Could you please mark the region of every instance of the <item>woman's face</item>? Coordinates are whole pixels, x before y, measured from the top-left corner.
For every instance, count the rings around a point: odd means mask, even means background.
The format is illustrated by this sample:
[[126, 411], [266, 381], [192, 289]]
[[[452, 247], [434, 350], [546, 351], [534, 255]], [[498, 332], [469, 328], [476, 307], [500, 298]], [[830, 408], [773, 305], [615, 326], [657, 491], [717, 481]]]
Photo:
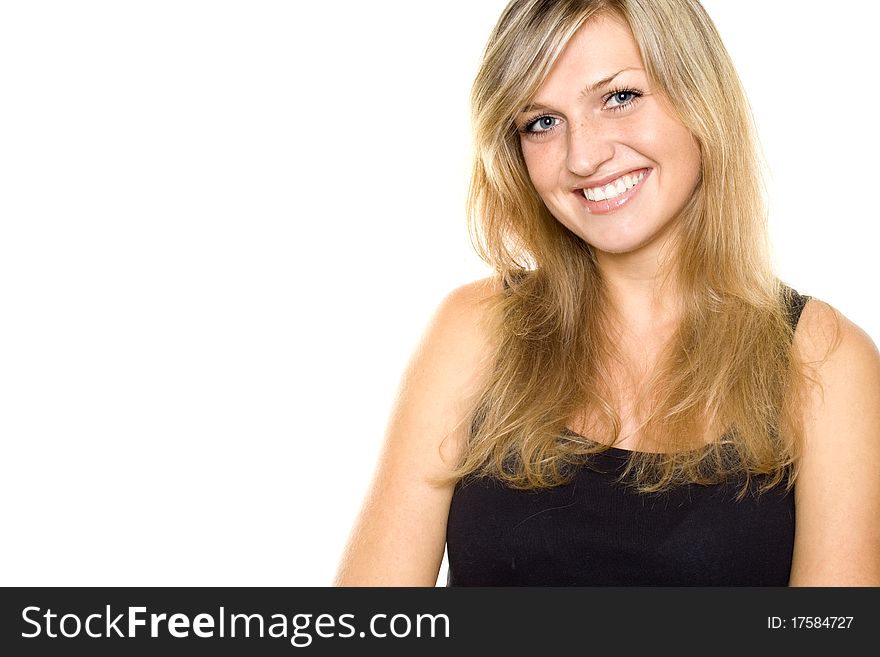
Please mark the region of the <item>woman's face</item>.
[[588, 21], [573, 37], [526, 109], [516, 117], [525, 163], [536, 190], [556, 219], [600, 252], [615, 254], [642, 252], [655, 253], [671, 233], [676, 218], [697, 185], [700, 175], [700, 152], [698, 143], [659, 96], [651, 92], [636, 43], [628, 27], [618, 20], [605, 16]]

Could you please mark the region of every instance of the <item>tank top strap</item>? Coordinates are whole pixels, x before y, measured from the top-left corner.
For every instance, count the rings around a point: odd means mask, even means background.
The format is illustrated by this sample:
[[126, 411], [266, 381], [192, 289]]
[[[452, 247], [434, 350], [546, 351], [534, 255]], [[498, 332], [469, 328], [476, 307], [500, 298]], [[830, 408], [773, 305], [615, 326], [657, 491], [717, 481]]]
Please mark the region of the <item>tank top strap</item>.
[[795, 289], [783, 283], [783, 294], [787, 309], [790, 323], [793, 330], [795, 330], [799, 321], [802, 311], [806, 304], [811, 298], [810, 296], [801, 294]]
[[504, 290], [508, 290], [512, 284], [518, 284], [523, 278], [529, 274], [529, 270], [521, 269], [519, 270], [513, 270], [506, 275], [502, 276], [502, 284]]

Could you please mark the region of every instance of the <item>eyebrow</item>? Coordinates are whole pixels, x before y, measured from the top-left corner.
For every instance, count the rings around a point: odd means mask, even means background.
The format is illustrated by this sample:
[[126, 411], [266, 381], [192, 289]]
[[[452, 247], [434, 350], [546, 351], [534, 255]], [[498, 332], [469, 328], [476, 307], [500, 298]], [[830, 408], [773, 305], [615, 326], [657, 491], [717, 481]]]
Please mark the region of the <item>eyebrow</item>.
[[[627, 67], [584, 87], [579, 94], [579, 99], [592, 94], [598, 89], [614, 80], [617, 76], [626, 71], [644, 71], [644, 69], [636, 67]], [[536, 110], [545, 110], [550, 108], [539, 103], [533, 103], [521, 109], [520, 114], [524, 114]]]

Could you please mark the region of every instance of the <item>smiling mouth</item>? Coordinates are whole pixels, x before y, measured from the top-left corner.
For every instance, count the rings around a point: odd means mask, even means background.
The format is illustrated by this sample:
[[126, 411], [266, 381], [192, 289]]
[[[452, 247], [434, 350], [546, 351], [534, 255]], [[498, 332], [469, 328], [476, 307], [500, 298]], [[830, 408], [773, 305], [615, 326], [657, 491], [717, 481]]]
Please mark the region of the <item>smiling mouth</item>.
[[647, 168], [620, 177], [604, 186], [579, 189], [574, 192], [585, 205], [588, 211], [594, 214], [604, 214], [612, 212], [626, 203], [638, 193], [644, 181], [650, 174], [653, 169]]
[[635, 175], [625, 175], [610, 183], [602, 187], [588, 188], [583, 189], [583, 193], [586, 198], [591, 201], [598, 201], [612, 199], [618, 197], [636, 186], [647, 174], [648, 170], [644, 169]]

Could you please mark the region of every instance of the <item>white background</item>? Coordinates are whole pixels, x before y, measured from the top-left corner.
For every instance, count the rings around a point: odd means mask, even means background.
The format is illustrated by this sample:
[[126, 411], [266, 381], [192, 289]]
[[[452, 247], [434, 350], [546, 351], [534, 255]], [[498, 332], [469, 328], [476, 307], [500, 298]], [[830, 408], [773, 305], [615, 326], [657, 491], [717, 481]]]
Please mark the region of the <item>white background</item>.
[[[399, 376], [433, 309], [449, 289], [489, 273], [469, 247], [463, 213], [470, 155], [467, 98], [483, 45], [505, 1], [212, 2], [5, 2], [0, 5], [0, 439], [2, 443], [0, 585], [328, 585], [372, 473]], [[879, 11], [874, 3], [801, 1], [705, 0], [748, 89], [772, 172], [772, 234], [780, 276], [799, 290], [829, 302], [878, 340], [876, 157], [880, 149], [876, 84]]]

